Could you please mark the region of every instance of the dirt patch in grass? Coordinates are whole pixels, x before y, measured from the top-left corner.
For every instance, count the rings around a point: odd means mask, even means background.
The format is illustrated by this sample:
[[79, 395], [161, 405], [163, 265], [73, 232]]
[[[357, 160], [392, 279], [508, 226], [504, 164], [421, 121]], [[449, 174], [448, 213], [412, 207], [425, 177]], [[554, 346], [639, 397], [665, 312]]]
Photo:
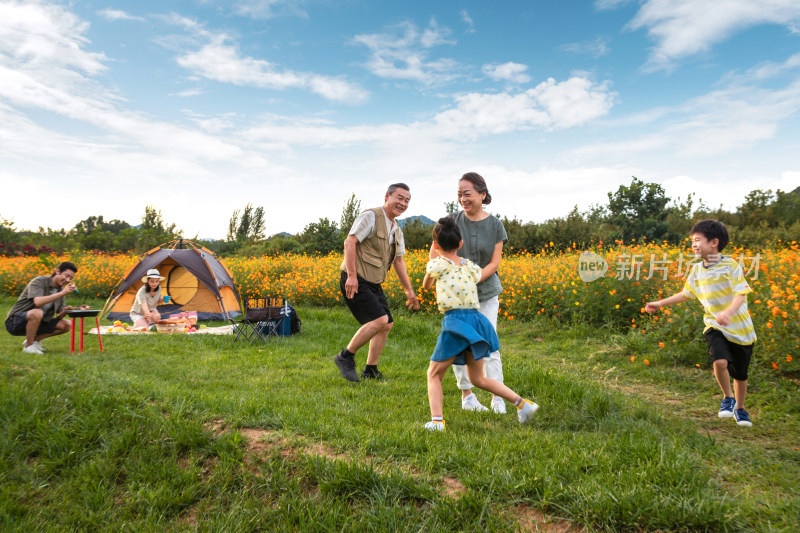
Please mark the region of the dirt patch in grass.
[[715, 436], [724, 435], [729, 432], [721, 427], [698, 427], [698, 433], [702, 435], [713, 435]]
[[286, 439], [274, 438], [277, 434], [273, 431], [257, 428], [240, 428], [239, 432], [247, 441], [247, 453], [252, 454], [262, 452], [269, 452], [276, 448], [282, 448], [286, 443]]
[[213, 420], [206, 421], [203, 425], [206, 430], [218, 435], [222, 433], [226, 425], [225, 421], [221, 419], [211, 419]]
[[[353, 457], [345, 453], [341, 453], [323, 443], [307, 442], [301, 437], [290, 439], [281, 435], [280, 431], [258, 428], [241, 428], [237, 430], [246, 440], [245, 463], [251, 471], [256, 472], [252, 467], [254, 459], [277, 451], [286, 459], [297, 459], [301, 454], [322, 457], [332, 461], [343, 461], [349, 463], [353, 461]], [[565, 520], [553, 518], [534, 508], [520, 503], [511, 509], [513, 517], [518, 521], [518, 531], [536, 531], [552, 533], [569, 533], [587, 531]], [[443, 494], [452, 499], [457, 499], [468, 493], [468, 489], [456, 478], [445, 476], [441, 478]], [[227, 423], [221, 419], [208, 420], [204, 425], [206, 429], [218, 435], [226, 433]], [[196, 510], [190, 509], [184, 516], [184, 523], [191, 526], [196, 524]], [[412, 477], [423, 477], [414, 467], [400, 465], [400, 470]], [[375, 467], [380, 473], [387, 473], [398, 468], [398, 464]], [[371, 463], [371, 457], [365, 458]]]
[[[266, 455], [278, 450], [282, 456], [288, 459], [295, 459], [302, 455], [308, 455], [325, 458], [331, 461], [341, 461], [349, 464], [353, 462], [353, 457], [345, 453], [341, 453], [330, 447], [318, 442], [304, 442], [302, 438], [298, 438], [291, 442], [288, 438], [280, 437], [277, 431], [267, 430], [256, 428], [242, 428], [238, 430], [247, 440], [247, 452], [245, 460], [256, 455]], [[445, 494], [449, 497], [456, 499], [467, 493], [466, 487], [457, 479], [445, 476], [442, 480]], [[374, 466], [373, 457], [368, 456], [365, 458], [379, 473], [386, 474], [397, 469], [397, 465]], [[422, 477], [415, 469], [401, 466], [398, 468], [411, 477]]]
[[511, 513], [518, 523], [518, 527], [517, 531], [524, 532], [565, 533], [572, 533], [585, 532], [587, 530], [565, 520], [561, 519], [552, 518], [538, 510], [525, 505], [520, 504], [515, 506], [511, 509]]
[[193, 505], [193, 506], [187, 509], [182, 515], [180, 521], [182, 524], [187, 526], [191, 528], [196, 528], [198, 524], [198, 517], [199, 511], [197, 505]]
[[350, 463], [352, 458], [345, 454], [339, 453], [329, 447], [319, 443], [314, 443], [306, 446], [302, 451], [302, 453], [321, 456], [334, 461], [338, 460]]
[[467, 493], [467, 489], [457, 479], [449, 477], [444, 477], [442, 481], [443, 481], [444, 494], [453, 499], [457, 499]]

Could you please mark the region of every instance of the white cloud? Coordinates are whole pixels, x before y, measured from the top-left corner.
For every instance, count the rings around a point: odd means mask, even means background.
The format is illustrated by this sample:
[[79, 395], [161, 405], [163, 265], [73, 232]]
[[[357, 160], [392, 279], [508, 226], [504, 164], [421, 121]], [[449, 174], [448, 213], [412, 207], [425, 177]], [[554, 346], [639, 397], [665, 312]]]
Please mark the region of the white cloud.
[[506, 133], [512, 131], [538, 128], [550, 130], [557, 130], [577, 126], [607, 114], [614, 104], [615, 94], [609, 88], [607, 82], [596, 84], [585, 78], [574, 77], [562, 82], [557, 82], [551, 78], [531, 89], [517, 94], [492, 94], [470, 93], [457, 97], [457, 107], [438, 114], [434, 121], [453, 138], [475, 138], [481, 135]]
[[130, 15], [125, 11], [107, 8], [102, 10], [98, 11], [98, 15], [99, 14], [108, 20], [113, 21], [123, 20], [132, 21], [145, 21], [146, 19], [142, 17]]
[[[710, 50], [713, 45], [726, 39], [736, 32], [756, 25], [773, 24], [784, 26], [795, 32], [800, 24], [800, 3], [795, 0], [719, 0], [712, 2], [705, 0], [647, 0], [627, 26], [633, 30], [646, 29], [656, 45], [646, 67], [653, 70], [671, 67], [676, 60]], [[614, 2], [602, 2], [610, 7], [614, 7]]]
[[177, 96], [183, 98], [187, 98], [197, 96], [203, 94], [203, 90], [199, 88], [191, 88], [193, 89], [188, 89], [180, 91], [176, 93], [171, 93], [170, 96]]
[[746, 80], [764, 80], [773, 78], [792, 71], [800, 69], [800, 52], [791, 56], [785, 61], [781, 63], [767, 62], [759, 65], [749, 70], [743, 77]]
[[597, 58], [601, 57], [609, 53], [608, 40], [602, 37], [599, 37], [594, 40], [577, 43], [569, 43], [559, 46], [558, 49], [564, 51], [575, 54], [585, 54]]
[[613, 156], [630, 156], [634, 154], [662, 150], [690, 157], [698, 156], [705, 157], [734, 153], [739, 150], [749, 149], [775, 137], [782, 123], [789, 122], [800, 113], [800, 78], [781, 88], [771, 89], [750, 86], [732, 85], [706, 94], [671, 108], [659, 108], [652, 110], [652, 117], [646, 113], [629, 118], [615, 119], [614, 125], [645, 125], [649, 122], [643, 118], [671, 118], [666, 122], [656, 122], [653, 130], [638, 134], [635, 139], [616, 142], [595, 143], [575, 150], [573, 154], [580, 157]]
[[301, 8], [302, 0], [239, 0], [234, 3], [234, 10], [237, 14], [255, 19], [269, 19], [284, 13], [292, 14], [296, 16], [307, 17], [306, 13]]
[[455, 78], [460, 67], [455, 60], [446, 58], [438, 59], [428, 59], [431, 48], [441, 45], [452, 45], [456, 42], [448, 39], [450, 29], [439, 27], [432, 18], [429, 27], [421, 32], [413, 23], [405, 22], [390, 28], [385, 33], [356, 35], [353, 39], [354, 43], [366, 46], [371, 51], [371, 56], [364, 66], [373, 74], [382, 78], [414, 81], [428, 85], [435, 85], [447, 82]]
[[[61, 7], [37, 3], [13, 4], [0, 4], [0, 67], [0, 100], [22, 109], [30, 108], [54, 114], [79, 124], [92, 127], [114, 138], [128, 149], [145, 149], [169, 157], [184, 157], [212, 161], [241, 155], [241, 149], [233, 143], [189, 129], [153, 120], [139, 113], [124, 110], [119, 107], [123, 100], [115, 93], [102, 86], [94, 75], [104, 72], [104, 55], [84, 50], [90, 43], [83, 35], [89, 26]], [[10, 121], [16, 116], [9, 106], [2, 109], [5, 121]], [[32, 146], [39, 146], [35, 136], [29, 138]], [[60, 138], [54, 144], [67, 142]]]
[[341, 127], [322, 119], [301, 119], [286, 117], [261, 117], [260, 123], [244, 131], [243, 137], [255, 141], [283, 142], [293, 145], [340, 147], [362, 144], [380, 146], [395, 146], [402, 144], [421, 146], [436, 143], [470, 140], [499, 134], [537, 129], [558, 130], [579, 126], [605, 115], [613, 105], [616, 95], [609, 90], [607, 83], [596, 84], [585, 78], [572, 78], [560, 83], [550, 79], [525, 92], [496, 94], [470, 93], [454, 97], [455, 107], [437, 114], [431, 120], [405, 124], [385, 124], [378, 126]]
[[236, 113], [224, 113], [217, 116], [210, 117], [190, 110], [183, 111], [189, 118], [193, 122], [205, 131], [214, 134], [232, 131], [236, 124], [237, 117]]
[[511, 62], [507, 62], [502, 64], [487, 64], [482, 67], [482, 72], [495, 81], [499, 81], [503, 80], [518, 84], [522, 84], [527, 83], [531, 80], [530, 76], [526, 74], [528, 67], [525, 65]]
[[733, 87], [727, 90], [715, 91], [693, 101], [689, 104], [695, 112], [688, 120], [672, 127], [670, 133], [680, 140], [679, 145], [682, 152], [688, 155], [714, 155], [732, 152], [739, 149], [753, 146], [762, 141], [772, 139], [775, 135], [780, 123], [789, 119], [800, 111], [800, 79], [782, 89], [776, 90]]
[[465, 8], [460, 11], [461, 20], [467, 25], [466, 33], [475, 33], [474, 22], [472, 18]]
[[[0, 65], [16, 69], [28, 71], [35, 69], [39, 74], [45, 75], [52, 82], [57, 83], [61, 80], [68, 80], [62, 85], [69, 85], [80, 80], [80, 73], [96, 74], [106, 69], [103, 63], [106, 59], [103, 54], [87, 52], [82, 49], [90, 41], [83, 35], [88, 29], [88, 25], [60, 6], [34, 2], [25, 2], [7, 1], [0, 3]], [[49, 69], [54, 69], [52, 73], [46, 74]]]
[[423, 30], [422, 34], [420, 36], [420, 44], [425, 48], [431, 48], [435, 46], [451, 44], [456, 44], [455, 41], [449, 40], [446, 38], [452, 32], [447, 28], [440, 28], [435, 18], [431, 18], [429, 22], [429, 27]]
[[283, 69], [266, 60], [240, 56], [236, 47], [225, 43], [223, 37], [201, 47], [199, 50], [186, 53], [177, 58], [178, 64], [196, 74], [212, 80], [242, 86], [248, 86], [281, 90], [296, 88], [308, 90], [328, 100], [351, 104], [363, 103], [368, 97], [367, 91], [343, 79], [311, 73], [299, 72]]
[[600, 10], [605, 10], [614, 9], [622, 5], [630, 3], [635, 0], [595, 0], [595, 7]]

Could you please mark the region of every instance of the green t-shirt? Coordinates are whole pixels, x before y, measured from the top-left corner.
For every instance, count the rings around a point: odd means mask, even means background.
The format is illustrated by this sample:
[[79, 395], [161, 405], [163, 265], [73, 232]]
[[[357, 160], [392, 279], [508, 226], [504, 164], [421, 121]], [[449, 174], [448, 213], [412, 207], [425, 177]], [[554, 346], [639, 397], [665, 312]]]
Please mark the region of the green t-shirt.
[[[458, 225], [463, 243], [462, 248], [458, 250], [458, 256], [467, 258], [482, 268], [486, 266], [491, 260], [497, 244], [501, 242], [505, 245], [508, 241], [508, 236], [502, 223], [496, 216], [490, 215], [481, 221], [470, 221], [462, 210], [453, 215]], [[484, 302], [500, 294], [503, 290], [498, 274], [496, 273], [477, 285], [479, 302]]]
[[[6, 319], [18, 313], [24, 313], [37, 307], [33, 301], [35, 297], [49, 296], [60, 291], [53, 284], [51, 276], [38, 276], [29, 282], [7, 315]], [[65, 299], [62, 295], [62, 297], [41, 307], [43, 314], [43, 321], [48, 321], [54, 316], [63, 311], [65, 304]]]

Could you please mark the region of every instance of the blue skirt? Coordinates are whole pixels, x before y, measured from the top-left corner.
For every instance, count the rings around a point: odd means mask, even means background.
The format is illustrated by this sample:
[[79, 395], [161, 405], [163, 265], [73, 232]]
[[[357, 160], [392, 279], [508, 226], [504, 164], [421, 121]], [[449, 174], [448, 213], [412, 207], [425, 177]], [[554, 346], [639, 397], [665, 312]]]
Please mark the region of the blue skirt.
[[478, 311], [474, 309], [454, 309], [446, 312], [442, 321], [442, 330], [438, 338], [431, 360], [436, 361], [445, 361], [455, 356], [453, 364], [466, 365], [466, 360], [464, 354], [467, 350], [471, 351], [475, 360], [488, 356], [491, 352], [498, 351], [500, 347], [499, 340], [495, 331], [490, 322]]

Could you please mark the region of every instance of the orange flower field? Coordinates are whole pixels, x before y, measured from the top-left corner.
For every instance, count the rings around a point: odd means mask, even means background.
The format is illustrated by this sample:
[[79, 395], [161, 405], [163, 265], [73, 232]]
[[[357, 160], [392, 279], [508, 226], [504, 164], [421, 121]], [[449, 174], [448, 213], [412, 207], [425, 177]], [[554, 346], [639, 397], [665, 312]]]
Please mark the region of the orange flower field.
[[[692, 366], [707, 362], [702, 338], [702, 308], [697, 302], [689, 302], [666, 309], [656, 315], [644, 314], [643, 309], [645, 302], [669, 296], [681, 289], [685, 272], [693, 258], [687, 244], [684, 248], [658, 243], [604, 247], [602, 243], [589, 251], [546, 252], [505, 256], [499, 270], [505, 291], [501, 295], [500, 319], [527, 320], [541, 317], [565, 324], [576, 323], [616, 329], [640, 338], [657, 352], [653, 362], [676, 362]], [[800, 370], [800, 245], [793, 242], [783, 247], [758, 250], [731, 248], [725, 250], [743, 265], [746, 279], [755, 292], [747, 299], [758, 337], [753, 364], [793, 375]], [[242, 297], [283, 295], [296, 307], [342, 305], [339, 289], [339, 267], [343, 258], [338, 253], [325, 256], [289, 255], [275, 257], [233, 257], [222, 260], [235, 278]], [[106, 298], [121, 277], [137, 260], [137, 256], [77, 253], [61, 257], [48, 257], [44, 260], [28, 257], [0, 258], [0, 293], [17, 296], [33, 276], [49, 273], [52, 265], [69, 259], [79, 266], [76, 282], [83, 296]], [[413, 284], [419, 295], [423, 312], [436, 313], [435, 292], [420, 290], [428, 252], [414, 251], [407, 254], [406, 263]], [[393, 309], [401, 309], [406, 297], [397, 278], [392, 272], [383, 287]]]

